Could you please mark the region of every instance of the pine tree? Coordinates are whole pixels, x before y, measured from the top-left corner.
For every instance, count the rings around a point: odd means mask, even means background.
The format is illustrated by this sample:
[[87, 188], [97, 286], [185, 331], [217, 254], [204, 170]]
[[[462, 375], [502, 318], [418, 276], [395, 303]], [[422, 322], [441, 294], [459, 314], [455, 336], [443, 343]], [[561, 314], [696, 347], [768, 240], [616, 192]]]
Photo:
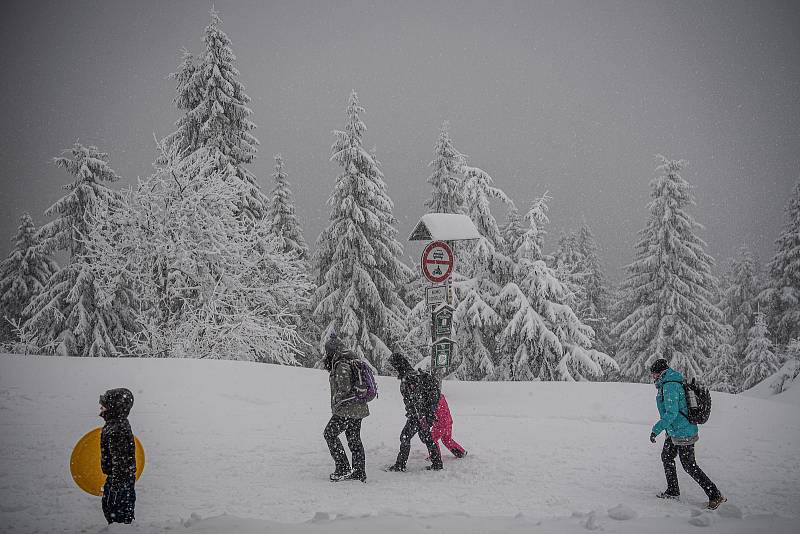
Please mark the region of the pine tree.
[[715, 348], [713, 356], [714, 365], [706, 376], [706, 380], [711, 390], [729, 393], [736, 393], [740, 391], [739, 385], [740, 379], [740, 361], [737, 357], [735, 347], [728, 343], [722, 343]]
[[292, 313], [306, 303], [310, 284], [293, 253], [283, 253], [281, 242], [271, 233], [268, 220], [251, 221], [238, 217], [239, 199], [249, 186], [233, 174], [223, 181], [218, 174], [189, 175], [174, 146], [169, 153], [165, 148], [155, 174], [126, 193], [126, 201], [120, 210], [107, 210], [103, 223], [92, 236], [89, 254], [96, 278], [102, 288], [113, 288], [117, 279], [127, 279], [141, 301], [135, 318], [143, 327], [131, 344], [136, 355], [246, 360], [294, 365], [304, 348], [296, 332], [297, 316]]
[[433, 187], [432, 196], [425, 204], [430, 213], [452, 213], [456, 214], [464, 212], [464, 177], [462, 171], [464, 163], [464, 156], [455, 149], [449, 134], [449, 125], [446, 120], [442, 126], [434, 151], [435, 156], [429, 165], [434, 170], [427, 180]]
[[27, 318], [23, 312], [31, 301], [42, 292], [48, 280], [58, 269], [58, 265], [42, 248], [31, 216], [27, 212], [21, 216], [17, 234], [12, 241], [14, 245], [7, 258], [0, 263], [0, 341], [11, 340], [13, 325], [21, 325]]
[[287, 175], [284, 170], [284, 161], [278, 153], [275, 157], [275, 172], [273, 176], [276, 184], [271, 193], [271, 199], [268, 211], [268, 217], [271, 233], [279, 238], [283, 244], [283, 252], [293, 252], [299, 260], [305, 261], [309, 260], [309, 250], [295, 215], [294, 201], [293, 194], [289, 186]]
[[595, 333], [594, 344], [597, 349], [608, 353], [612, 345], [609, 336], [609, 328], [610, 302], [609, 291], [602, 272], [598, 255], [598, 247], [590, 228], [585, 224], [577, 231], [571, 231], [561, 236], [557, 251], [553, 256], [553, 265], [561, 281], [574, 293], [574, 309], [579, 318], [593, 329]]
[[342, 168], [329, 201], [331, 208], [329, 226], [319, 235], [314, 260], [319, 283], [314, 296], [315, 315], [322, 325], [326, 334], [334, 329], [343, 337], [352, 340], [354, 353], [367, 359], [379, 370], [385, 369], [385, 363], [391, 353], [390, 347], [405, 337], [405, 319], [409, 310], [397, 293], [411, 275], [411, 270], [401, 262], [402, 246], [396, 239], [395, 219], [392, 213], [393, 205], [377, 161], [363, 148], [363, 136], [367, 128], [359, 116], [364, 111], [354, 90], [348, 100], [346, 125], [344, 131], [335, 131], [336, 140], [332, 147], [332, 159]]
[[71, 191], [52, 205], [44, 214], [57, 218], [42, 227], [40, 233], [43, 250], [48, 253], [58, 250], [70, 253], [68, 266], [50, 276], [43, 291], [32, 300], [24, 312], [29, 317], [23, 329], [40, 348], [62, 355], [91, 356], [115, 356], [123, 348], [135, 327], [133, 317], [134, 297], [129, 287], [117, 286], [112, 295], [98, 291], [91, 263], [86, 256], [91, 235], [101, 211], [120, 208], [121, 195], [105, 185], [120, 178], [108, 164], [108, 156], [93, 146], [86, 147], [76, 142], [72, 149], [64, 152], [68, 157], [55, 158], [56, 165], [63, 168], [75, 179], [64, 188]]
[[584, 223], [578, 231], [577, 240], [578, 248], [582, 261], [580, 269], [583, 274], [581, 278], [581, 300], [578, 306], [577, 312], [582, 321], [591, 326], [595, 334], [594, 345], [599, 351], [610, 354], [612, 343], [610, 337], [611, 298], [610, 291], [600, 264], [599, 253], [599, 247], [589, 226]]
[[660, 164], [655, 171], [659, 174], [651, 183], [650, 217], [637, 245], [636, 260], [627, 267], [628, 275], [622, 286], [623, 298], [622, 308], [632, 310], [613, 330], [620, 338], [617, 356], [624, 373], [631, 378], [642, 381], [649, 377], [649, 366], [658, 358], [666, 358], [672, 367], [683, 371], [687, 377], [702, 376], [716, 346], [724, 341], [724, 329], [720, 322], [723, 315], [712, 302], [716, 281], [712, 273], [713, 259], [704, 251], [705, 243], [695, 234], [701, 227], [686, 210], [695, 204], [689, 185], [679, 174], [687, 163], [658, 156]]
[[255, 178], [247, 166], [254, 161], [258, 142], [252, 132], [256, 127], [251, 118], [253, 112], [247, 105], [250, 101], [243, 84], [238, 80], [239, 72], [234, 65], [236, 60], [229, 37], [218, 27], [222, 22], [217, 12], [212, 9], [210, 22], [205, 31], [205, 50], [199, 59], [187, 53], [177, 72], [172, 75], [177, 81], [175, 105], [184, 115], [176, 122], [177, 130], [163, 140], [165, 147], [184, 159], [186, 170], [182, 171], [190, 176], [217, 174], [219, 179], [228, 180], [234, 173], [246, 186], [238, 202], [237, 215], [241, 214], [252, 221], [259, 220], [267, 215], [269, 200], [261, 191]]
[[510, 259], [502, 253], [505, 246], [501, 230], [491, 212], [490, 205], [491, 200], [499, 201], [510, 207], [514, 205], [503, 191], [493, 185], [493, 179], [482, 169], [463, 165], [460, 171], [464, 178], [464, 210], [476, 225], [480, 238], [468, 244], [459, 244], [462, 268], [458, 271], [467, 279], [462, 283], [454, 284], [458, 297], [453, 319], [458, 350], [454, 375], [462, 379], [476, 380], [491, 377], [494, 373], [494, 362], [497, 352], [495, 339], [502, 327], [502, 320], [497, 312], [500, 291], [504, 283], [510, 278], [513, 266]]
[[782, 366], [779, 358], [774, 354], [772, 344], [768, 337], [769, 333], [764, 313], [757, 313], [753, 327], [749, 330], [749, 341], [745, 353], [744, 366], [742, 371], [743, 379], [742, 390], [749, 389], [775, 373]]
[[741, 361], [748, 343], [748, 333], [757, 309], [757, 300], [761, 290], [759, 267], [757, 257], [743, 244], [739, 249], [737, 258], [731, 261], [729, 271], [727, 275], [720, 306], [723, 313], [725, 322], [733, 328], [733, 338], [732, 342], [735, 352], [735, 357]]
[[760, 299], [769, 304], [772, 328], [780, 345], [788, 343], [791, 339], [800, 337], [800, 179], [798, 179], [790, 199], [785, 209], [785, 223], [783, 229], [776, 242], [776, 252], [768, 266], [770, 278], [769, 288], [761, 294]]
[[525, 217], [527, 227], [514, 254], [514, 281], [507, 283], [500, 294], [501, 310], [506, 319], [506, 324], [497, 341], [504, 350], [496, 374], [498, 378], [510, 380], [579, 380], [603, 375], [605, 369], [616, 369], [616, 363], [607, 355], [591, 348], [593, 332], [591, 328], [581, 322], [569, 305], [570, 292], [557, 277], [555, 270], [548, 266], [542, 258], [541, 243], [549, 198], [545, 195], [534, 202]]

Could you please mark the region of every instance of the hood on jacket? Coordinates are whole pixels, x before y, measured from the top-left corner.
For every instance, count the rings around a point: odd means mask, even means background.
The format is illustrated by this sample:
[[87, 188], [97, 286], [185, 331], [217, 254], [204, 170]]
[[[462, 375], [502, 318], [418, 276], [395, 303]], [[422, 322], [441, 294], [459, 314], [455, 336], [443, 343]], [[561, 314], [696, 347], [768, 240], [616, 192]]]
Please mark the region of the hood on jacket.
[[406, 358], [402, 354], [398, 353], [393, 353], [390, 358], [389, 361], [393, 368], [397, 371], [398, 375], [401, 379], [409, 374], [413, 373], [414, 369]]
[[655, 386], [660, 389], [666, 381], [677, 381], [682, 382], [684, 379], [683, 375], [677, 371], [671, 368], [667, 368], [667, 369], [655, 382]]
[[100, 398], [99, 403], [107, 409], [100, 414], [105, 420], [111, 420], [125, 418], [130, 414], [134, 401], [133, 393], [128, 388], [117, 388], [106, 391]]

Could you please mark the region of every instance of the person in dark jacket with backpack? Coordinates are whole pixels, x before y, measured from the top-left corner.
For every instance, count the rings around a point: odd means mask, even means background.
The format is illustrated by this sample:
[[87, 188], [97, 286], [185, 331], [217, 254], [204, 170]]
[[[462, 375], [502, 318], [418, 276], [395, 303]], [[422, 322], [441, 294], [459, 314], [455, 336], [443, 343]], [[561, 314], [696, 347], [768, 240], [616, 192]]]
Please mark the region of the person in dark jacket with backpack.
[[432, 438], [431, 428], [435, 419], [435, 414], [440, 395], [440, 391], [436, 379], [427, 373], [420, 371], [415, 371], [403, 354], [395, 353], [390, 358], [390, 362], [396, 371], [400, 380], [400, 391], [404, 402], [406, 414], [406, 422], [400, 436], [400, 449], [395, 463], [387, 468], [388, 471], [405, 471], [410, 451], [410, 442], [414, 435], [418, 434], [421, 440], [427, 447], [432, 463], [427, 469], [432, 470], [441, 470], [443, 466], [440, 450]]
[[[329, 372], [330, 391], [332, 416], [325, 429], [323, 435], [335, 464], [335, 470], [330, 475], [330, 481], [355, 480], [366, 482], [365, 461], [365, 453], [360, 433], [363, 419], [369, 415], [369, 409], [366, 403], [358, 402], [342, 402], [351, 397], [354, 384], [353, 363], [358, 359], [334, 333], [325, 344], [325, 357], [324, 366]], [[352, 470], [339, 436], [344, 431], [352, 457]]]
[[651, 377], [657, 389], [656, 403], [660, 418], [653, 427], [650, 436], [650, 441], [655, 444], [657, 436], [663, 431], [667, 432], [661, 455], [667, 482], [667, 489], [658, 495], [659, 498], [678, 499], [680, 495], [675, 460], [676, 456], [680, 458], [681, 466], [701, 487], [709, 498], [708, 509], [717, 509], [726, 499], [696, 463], [694, 447], [699, 438], [698, 427], [689, 420], [689, 412], [682, 375], [669, 367], [666, 359], [658, 359], [651, 366]]
[[101, 470], [107, 477], [103, 488], [102, 509], [108, 523], [121, 523], [130, 524], [134, 519], [134, 510], [136, 498], [135, 485], [136, 467], [135, 444], [131, 427], [127, 418], [133, 405], [133, 393], [125, 388], [107, 390], [99, 399], [101, 410], [100, 415], [105, 421], [100, 440], [100, 453]]

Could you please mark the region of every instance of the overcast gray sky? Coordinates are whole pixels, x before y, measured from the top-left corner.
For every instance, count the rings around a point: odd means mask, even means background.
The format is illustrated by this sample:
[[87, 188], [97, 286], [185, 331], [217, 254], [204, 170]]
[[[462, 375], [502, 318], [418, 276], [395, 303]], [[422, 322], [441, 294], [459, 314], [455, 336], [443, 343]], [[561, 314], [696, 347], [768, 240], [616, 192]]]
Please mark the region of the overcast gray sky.
[[[643, 227], [656, 153], [691, 162], [683, 176], [693, 184], [698, 205], [694, 212], [712, 254], [723, 264], [741, 242], [750, 244], [764, 261], [770, 257], [783, 220], [783, 208], [800, 169], [800, 2], [529, 1], [438, 2], [434, 1], [297, 1], [215, 0], [249, 95], [261, 146], [253, 170], [264, 189], [272, 189], [273, 153], [282, 152], [306, 235], [311, 244], [328, 221], [326, 201], [339, 170], [329, 159], [332, 130], [343, 128], [348, 92], [355, 88], [365, 109], [367, 147], [377, 146], [403, 241], [424, 210], [433, 149], [442, 120], [449, 120], [455, 147], [470, 156], [470, 164], [485, 169], [522, 209], [545, 190], [551, 193], [550, 249], [560, 232], [587, 221], [601, 243], [609, 277], [620, 279], [620, 267], [632, 260], [636, 232]], [[0, 108], [3, 119], [0, 129], [0, 255], [6, 256], [21, 213], [28, 210], [40, 226], [44, 210], [59, 197], [68, 178], [51, 160], [77, 139], [110, 152], [112, 166], [129, 182], [150, 173], [154, 154], [152, 136], [170, 132], [178, 115], [172, 103], [174, 85], [167, 75], [176, 69], [183, 47], [199, 53], [211, 3], [203, 1], [6, 1], [0, 28]]]

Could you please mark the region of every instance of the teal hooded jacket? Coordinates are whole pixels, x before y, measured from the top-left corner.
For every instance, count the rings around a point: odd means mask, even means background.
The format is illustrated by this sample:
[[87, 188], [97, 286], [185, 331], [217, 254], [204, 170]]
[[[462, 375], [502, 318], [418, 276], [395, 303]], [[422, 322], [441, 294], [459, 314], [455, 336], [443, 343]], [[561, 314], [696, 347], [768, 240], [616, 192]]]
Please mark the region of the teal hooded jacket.
[[697, 425], [690, 423], [685, 414], [689, 413], [683, 385], [683, 375], [669, 367], [655, 383], [658, 392], [656, 397], [656, 401], [660, 419], [652, 428], [652, 432], [658, 435], [665, 430], [668, 436], [678, 438], [690, 438], [699, 434]]

